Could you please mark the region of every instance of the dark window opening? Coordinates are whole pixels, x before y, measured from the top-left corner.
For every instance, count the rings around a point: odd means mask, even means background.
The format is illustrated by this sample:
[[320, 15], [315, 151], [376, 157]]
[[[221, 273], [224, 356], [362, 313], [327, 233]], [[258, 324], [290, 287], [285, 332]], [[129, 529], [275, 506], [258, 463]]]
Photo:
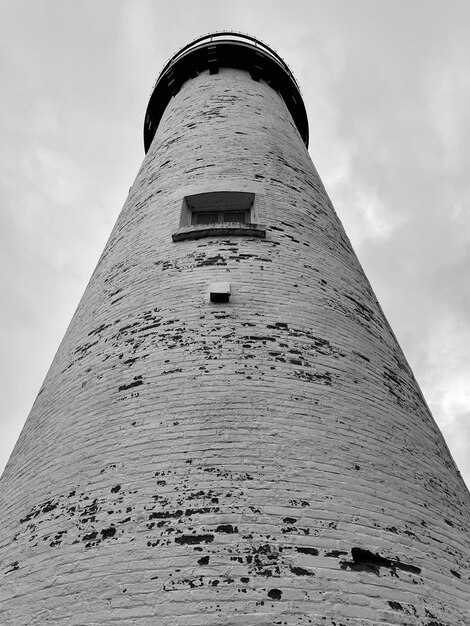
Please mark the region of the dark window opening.
[[216, 303], [225, 303], [229, 302], [230, 297], [230, 293], [211, 293], [210, 296], [210, 301]]
[[249, 223], [249, 211], [229, 211], [220, 210], [222, 211], [198, 212], [192, 212], [191, 223], [193, 225], [216, 224], [225, 223]]

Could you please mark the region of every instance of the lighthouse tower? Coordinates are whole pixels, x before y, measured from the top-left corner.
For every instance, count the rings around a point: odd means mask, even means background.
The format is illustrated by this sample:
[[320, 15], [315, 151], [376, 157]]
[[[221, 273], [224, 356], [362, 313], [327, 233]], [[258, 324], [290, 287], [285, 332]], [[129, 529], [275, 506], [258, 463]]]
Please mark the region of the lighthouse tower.
[[145, 159], [37, 398], [0, 482], [1, 625], [290, 626], [370, 626], [377, 625], [469, 626], [470, 620], [470, 497], [307, 152], [308, 123], [297, 83], [283, 60], [267, 46], [248, 36], [219, 33], [196, 40], [176, 54], [160, 73], [149, 103], [144, 124]]

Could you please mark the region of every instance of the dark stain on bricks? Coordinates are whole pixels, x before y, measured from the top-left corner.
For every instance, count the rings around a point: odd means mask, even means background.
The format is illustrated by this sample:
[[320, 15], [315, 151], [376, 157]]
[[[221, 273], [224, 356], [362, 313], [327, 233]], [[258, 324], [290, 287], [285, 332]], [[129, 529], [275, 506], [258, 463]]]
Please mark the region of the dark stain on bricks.
[[19, 569], [19, 561], [14, 561], [9, 565], [10, 569], [6, 570], [5, 573], [6, 574], [13, 572]]
[[76, 354], [80, 354], [80, 356], [78, 360], [80, 360], [86, 356], [88, 351], [90, 350], [90, 348], [98, 344], [98, 341], [94, 342], [92, 342], [77, 347], [74, 352]]
[[[138, 359], [140, 357], [134, 357], [132, 358], [126, 359], [123, 363], [130, 366], [134, 364]], [[143, 356], [142, 358], [144, 358]]]
[[116, 528], [112, 526], [109, 527], [105, 529], [102, 529], [100, 533], [103, 539], [105, 539], [113, 537], [116, 533]]
[[293, 376], [298, 379], [310, 382], [322, 384], [328, 386], [332, 386], [332, 377], [330, 373], [326, 372], [322, 374], [318, 373], [312, 373], [302, 370], [293, 372]]
[[185, 510], [184, 515], [188, 517], [196, 514], [200, 514], [215, 513], [220, 512], [220, 508], [218, 507], [201, 507], [199, 508], [189, 508]]
[[53, 511], [59, 504], [50, 500], [32, 508], [29, 514], [19, 520], [21, 524], [22, 523], [28, 522], [37, 517], [41, 515], [47, 514], [49, 512]]
[[226, 259], [219, 254], [212, 256], [207, 257], [203, 254], [195, 259], [196, 263], [196, 267], [210, 266], [217, 265], [227, 265]]
[[161, 325], [161, 323], [159, 322], [155, 322], [155, 323], [148, 325], [145, 326], [140, 328], [139, 331], [140, 332], [146, 331], [151, 329], [160, 327]]
[[182, 545], [191, 545], [203, 543], [211, 543], [214, 539], [214, 534], [201, 534], [199, 535], [183, 535], [175, 538], [175, 543]]
[[83, 536], [82, 539], [83, 542], [95, 540], [98, 535], [98, 531], [94, 531], [90, 533]]
[[247, 336], [241, 337], [244, 341], [260, 341], [264, 343], [268, 341], [272, 342], [277, 340], [275, 338], [268, 336], [260, 336], [251, 335]]
[[266, 326], [269, 328], [278, 329], [283, 329], [287, 330], [289, 328], [287, 323], [283, 322], [277, 322], [273, 324], [275, 325], [270, 325]]
[[67, 534], [67, 530], [64, 530], [60, 531], [54, 536], [53, 540], [50, 544], [49, 543], [50, 547], [55, 547], [61, 545], [63, 535]]
[[278, 589], [274, 588], [268, 591], [268, 597], [272, 599], [273, 600], [277, 600], [275, 601], [281, 600], [282, 595], [282, 591]]
[[344, 294], [345, 299], [346, 298], [354, 304], [356, 308], [356, 314], [362, 317], [369, 322], [373, 321], [377, 321], [372, 310], [368, 307], [351, 296]]
[[149, 520], [156, 519], [160, 519], [179, 518], [183, 515], [183, 511], [181, 510], [177, 510], [175, 511], [160, 511], [151, 513], [149, 517]]
[[280, 550], [266, 543], [252, 548], [252, 554], [246, 555], [246, 560], [252, 567], [255, 572], [259, 575], [268, 577], [275, 576], [279, 576], [281, 571], [279, 566], [280, 556]]
[[[318, 549], [309, 547], [296, 547], [296, 551], [300, 553], [305, 554], [316, 556], [320, 553], [319, 552]], [[342, 554], [346, 554], [348, 553], [344, 553]]]
[[310, 505], [308, 501], [304, 500], [297, 500], [293, 499], [295, 500], [289, 500], [289, 504], [292, 506], [298, 506], [307, 507]]
[[370, 363], [370, 359], [367, 357], [353, 350], [352, 353], [354, 355], [360, 358], [369, 363]]
[[290, 566], [290, 568], [291, 572], [298, 576], [313, 576], [316, 575], [312, 572], [304, 568], [296, 566]]
[[372, 553], [371, 551], [356, 547], [351, 550], [353, 561], [342, 561], [340, 565], [342, 569], [349, 569], [352, 571], [362, 571], [372, 573], [379, 576], [380, 572], [380, 568], [385, 568], [390, 569], [392, 574], [396, 576], [396, 570], [400, 570], [416, 574], [421, 574], [421, 569], [415, 566], [403, 563], [398, 559], [393, 560], [382, 557], [381, 555]]
[[340, 556], [348, 554], [345, 551], [333, 550], [328, 552], [325, 555], [325, 557], [337, 558]]
[[405, 610], [402, 605], [398, 602], [392, 601], [388, 601], [389, 606], [393, 609], [396, 610], [404, 611]]
[[209, 556], [205, 556], [203, 557], [202, 557], [197, 561], [199, 565], [203, 566], [204, 565], [208, 565], [210, 558]]
[[[97, 335], [101, 333], [106, 329], [111, 327], [111, 324], [107, 324], [103, 323], [97, 328], [89, 332], [88, 335], [89, 336], [96, 334]], [[111, 294], [110, 293], [111, 297], [117, 294], [117, 293], [122, 290], [120, 289], [115, 293]]]
[[124, 385], [119, 386], [119, 391], [122, 391], [139, 386], [143, 384], [142, 376], [136, 376], [132, 382]]
[[230, 534], [233, 533], [238, 533], [238, 529], [237, 527], [230, 524], [223, 524], [216, 527], [215, 532]]
[[43, 505], [41, 512], [44, 514], [49, 512], [57, 508], [58, 504], [59, 503], [53, 503], [51, 500]]

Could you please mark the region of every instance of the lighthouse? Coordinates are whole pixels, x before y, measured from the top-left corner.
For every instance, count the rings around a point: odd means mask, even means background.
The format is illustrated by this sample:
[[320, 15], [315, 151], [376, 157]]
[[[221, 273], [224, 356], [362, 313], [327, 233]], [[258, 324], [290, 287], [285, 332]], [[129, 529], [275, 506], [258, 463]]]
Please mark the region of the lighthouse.
[[224, 32], [201, 37], [175, 54], [157, 78], [144, 119], [145, 158], [36, 400], [0, 482], [0, 623], [5, 625], [280, 626], [370, 626], [376, 625], [468, 626], [470, 622], [470, 496], [311, 161], [307, 115], [298, 84], [286, 63], [269, 47], [250, 36]]

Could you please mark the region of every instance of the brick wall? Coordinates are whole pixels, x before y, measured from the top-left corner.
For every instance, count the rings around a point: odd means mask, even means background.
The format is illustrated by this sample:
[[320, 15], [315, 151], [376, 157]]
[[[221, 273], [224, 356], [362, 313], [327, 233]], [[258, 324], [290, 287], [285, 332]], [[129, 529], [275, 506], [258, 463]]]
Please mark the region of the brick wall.
[[[205, 73], [188, 82], [170, 103], [120, 216], [48, 374], [1, 481], [0, 543], [2, 575], [0, 617], [1, 624], [132, 624], [172, 626], [233, 625], [342, 626], [383, 624], [449, 626], [470, 624], [469, 495], [392, 332], [385, 319], [282, 99], [272, 88], [239, 70], [222, 69], [216, 76]], [[266, 225], [266, 238], [223, 236], [173, 243], [185, 195], [226, 190], [255, 192], [260, 222]], [[208, 288], [212, 282], [230, 282], [232, 294], [228, 304], [209, 303]]]

